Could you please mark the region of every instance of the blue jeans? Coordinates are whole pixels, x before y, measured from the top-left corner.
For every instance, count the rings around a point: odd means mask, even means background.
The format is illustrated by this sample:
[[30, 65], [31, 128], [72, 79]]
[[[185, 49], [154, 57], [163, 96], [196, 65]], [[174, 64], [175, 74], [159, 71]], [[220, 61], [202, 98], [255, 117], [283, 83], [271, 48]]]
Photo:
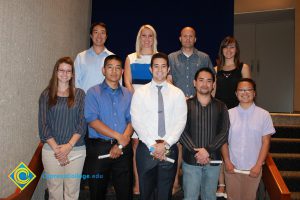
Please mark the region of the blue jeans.
[[184, 200], [198, 200], [200, 194], [202, 200], [216, 200], [216, 193], [218, 181], [218, 179], [220, 171], [220, 165], [214, 166], [207, 164], [209, 165], [202, 166], [194, 165], [190, 165], [184, 162], [183, 162], [182, 166], [183, 172], [183, 182]]

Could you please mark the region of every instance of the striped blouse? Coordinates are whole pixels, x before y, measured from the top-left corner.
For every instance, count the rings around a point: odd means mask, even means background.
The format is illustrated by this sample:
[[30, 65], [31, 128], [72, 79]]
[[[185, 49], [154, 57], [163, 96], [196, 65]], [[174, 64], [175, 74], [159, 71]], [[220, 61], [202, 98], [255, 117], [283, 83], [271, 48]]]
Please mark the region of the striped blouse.
[[86, 132], [86, 122], [84, 116], [84, 106], [85, 94], [82, 89], [76, 88], [75, 93], [75, 103], [73, 107], [69, 108], [67, 104], [67, 97], [58, 97], [56, 105], [55, 105], [50, 108], [48, 107], [49, 92], [47, 89], [43, 91], [40, 97], [39, 102], [39, 115], [38, 119], [39, 131], [39, 135], [42, 142], [45, 143], [49, 138], [54, 138], [57, 144], [63, 144], [68, 143], [72, 136], [76, 133], [82, 135], [75, 145], [76, 146], [80, 146], [84, 145], [84, 136]]

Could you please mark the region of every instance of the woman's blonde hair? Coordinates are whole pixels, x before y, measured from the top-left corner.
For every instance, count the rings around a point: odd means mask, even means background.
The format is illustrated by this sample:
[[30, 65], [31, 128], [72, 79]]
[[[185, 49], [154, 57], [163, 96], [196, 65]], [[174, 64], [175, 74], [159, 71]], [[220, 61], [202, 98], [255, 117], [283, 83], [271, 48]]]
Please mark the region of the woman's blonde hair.
[[148, 28], [146, 29], [150, 29], [153, 33], [153, 37], [152, 54], [158, 53], [157, 52], [157, 34], [155, 30], [151, 25], [147, 24], [142, 26], [141, 26], [138, 32], [136, 40], [136, 52], [138, 59], [141, 55], [141, 49], [142, 51], [141, 42], [141, 34], [142, 30]]

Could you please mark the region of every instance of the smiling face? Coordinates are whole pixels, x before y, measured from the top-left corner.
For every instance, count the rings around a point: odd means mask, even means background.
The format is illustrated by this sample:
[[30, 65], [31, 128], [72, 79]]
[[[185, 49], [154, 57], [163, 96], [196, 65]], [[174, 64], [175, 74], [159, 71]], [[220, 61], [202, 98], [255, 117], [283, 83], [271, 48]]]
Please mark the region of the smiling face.
[[153, 59], [152, 67], [151, 65], [150, 70], [153, 76], [153, 80], [157, 83], [159, 84], [165, 81], [166, 81], [167, 75], [170, 69], [169, 69], [167, 61], [163, 58], [155, 58], [156, 59]]
[[108, 60], [106, 64], [102, 69], [102, 72], [105, 77], [107, 84], [110, 86], [117, 84], [117, 86], [122, 75], [123, 70], [121, 64], [121, 62], [117, 60], [113, 59], [110, 60]]
[[179, 39], [181, 43], [183, 48], [193, 48], [196, 41], [196, 34], [194, 29], [190, 27], [185, 27], [187, 28], [182, 29], [180, 38]]
[[72, 66], [70, 64], [64, 63], [60, 63], [62, 64], [59, 64], [57, 71], [57, 78], [59, 83], [68, 83], [71, 79], [73, 75]]
[[106, 29], [103, 27], [99, 25], [96, 25], [93, 29], [92, 34], [90, 36], [93, 42], [93, 46], [97, 46], [100, 47], [104, 46], [105, 42], [106, 42], [107, 36]]
[[152, 46], [154, 42], [154, 35], [152, 31], [148, 28], [144, 28], [141, 32], [140, 39], [141, 44], [141, 48], [152, 48]]
[[195, 87], [198, 94], [203, 95], [208, 95], [210, 96], [213, 89], [213, 82], [214, 84], [213, 78], [211, 73], [205, 71], [201, 71], [198, 75], [197, 79], [193, 81]]
[[255, 99], [256, 94], [254, 90], [253, 86], [250, 82], [244, 81], [243, 81], [239, 83], [237, 88], [236, 95], [241, 105], [251, 105], [254, 101], [254, 97]]
[[222, 51], [225, 58], [226, 59], [234, 59], [234, 57], [236, 53], [236, 47], [235, 43], [230, 43], [232, 44], [229, 44], [225, 47], [224, 47]]

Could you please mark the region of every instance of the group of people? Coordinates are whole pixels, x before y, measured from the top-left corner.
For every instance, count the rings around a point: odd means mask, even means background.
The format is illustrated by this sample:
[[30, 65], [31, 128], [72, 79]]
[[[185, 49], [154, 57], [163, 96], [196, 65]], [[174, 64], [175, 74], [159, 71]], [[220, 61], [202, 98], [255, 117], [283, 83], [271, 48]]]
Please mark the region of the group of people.
[[[48, 178], [47, 183], [50, 199], [79, 199], [80, 178], [67, 176], [71, 174], [81, 175], [84, 166], [88, 181], [91, 200], [105, 199], [108, 185], [111, 181], [118, 199], [132, 199], [134, 194], [139, 194], [141, 200], [162, 199], [171, 199], [172, 195], [180, 186], [179, 176], [182, 169], [184, 199], [189, 200], [209, 200], [221, 195], [231, 200], [248, 199], [255, 199], [264, 161], [268, 152], [271, 136], [275, 131], [269, 113], [255, 105], [256, 87], [255, 83], [250, 77], [250, 67], [239, 60], [240, 49], [236, 40], [232, 37], [226, 37], [221, 43], [216, 67], [213, 67], [209, 56], [195, 48], [196, 32], [192, 27], [185, 27], [181, 30], [179, 38], [183, 48], [168, 55], [157, 51], [157, 35], [155, 29], [150, 25], [141, 26], [136, 39], [136, 51], [127, 56], [124, 66], [121, 58], [110, 51], [105, 47], [108, 31], [104, 23], [95, 23], [91, 25], [90, 34], [93, 44], [89, 49], [78, 54], [74, 63], [70, 57], [63, 57], [56, 62], [49, 85], [42, 93], [39, 100], [39, 131], [41, 140], [44, 144], [42, 158], [46, 175], [60, 175], [59, 178]], [[121, 86], [124, 81], [125, 87]]]

